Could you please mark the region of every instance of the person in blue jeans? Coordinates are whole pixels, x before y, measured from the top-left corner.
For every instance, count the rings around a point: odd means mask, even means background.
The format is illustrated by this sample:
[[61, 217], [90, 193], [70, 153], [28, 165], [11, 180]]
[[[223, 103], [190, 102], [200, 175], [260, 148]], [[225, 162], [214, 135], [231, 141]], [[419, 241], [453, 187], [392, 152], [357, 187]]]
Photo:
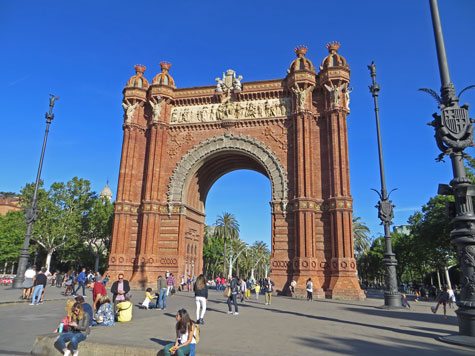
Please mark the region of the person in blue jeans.
[[45, 273], [47, 268], [43, 267], [40, 272], [36, 277], [34, 282], [35, 286], [32, 295], [32, 301], [30, 305], [40, 304], [40, 300], [43, 290], [46, 286], [47, 282], [47, 278]]
[[189, 315], [185, 309], [180, 309], [176, 315], [176, 320], [177, 322], [175, 327], [176, 331], [176, 338], [175, 343], [171, 343], [164, 346], [164, 355], [167, 356], [175, 355], [176, 356], [195, 356], [196, 348], [195, 325], [193, 321], [190, 319]]
[[77, 278], [78, 287], [77, 288], [74, 292], [74, 297], [77, 293], [78, 291], [82, 286], [82, 296], [84, 297], [86, 296], [85, 289], [85, 283], [87, 279], [86, 270], [86, 268], [82, 268], [82, 272], [80, 272]]
[[71, 320], [69, 323], [69, 331], [60, 335], [56, 341], [55, 344], [56, 347], [63, 352], [63, 356], [70, 356], [71, 352], [66, 345], [67, 342], [69, 342], [69, 348], [71, 348], [74, 356], [78, 356], [78, 344], [86, 339], [90, 331], [89, 322], [89, 314], [84, 312], [81, 303], [77, 302], [72, 306], [72, 315]]
[[160, 275], [159, 274], [157, 281], [157, 288], [159, 292], [159, 299], [157, 303], [156, 307], [163, 310], [166, 310], [166, 306], [167, 288], [167, 280], [165, 279]]
[[229, 285], [231, 292], [231, 293], [228, 297], [227, 301], [228, 307], [228, 314], [233, 314], [232, 312], [232, 308], [231, 303], [234, 304], [234, 315], [239, 315], [238, 311], [237, 298], [237, 294], [239, 291], [239, 287], [237, 278], [234, 274]]

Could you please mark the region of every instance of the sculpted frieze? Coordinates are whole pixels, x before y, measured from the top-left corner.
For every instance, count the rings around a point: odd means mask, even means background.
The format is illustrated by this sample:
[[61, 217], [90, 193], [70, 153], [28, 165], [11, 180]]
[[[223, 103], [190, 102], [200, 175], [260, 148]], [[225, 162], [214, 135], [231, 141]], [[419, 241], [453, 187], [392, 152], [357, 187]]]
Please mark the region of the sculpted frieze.
[[225, 120], [251, 119], [260, 118], [280, 117], [289, 115], [291, 110], [291, 103], [290, 98], [275, 99], [248, 101], [241, 102], [229, 100], [223, 103], [180, 107], [173, 108], [171, 112], [170, 122], [175, 124], [182, 123], [211, 122]]

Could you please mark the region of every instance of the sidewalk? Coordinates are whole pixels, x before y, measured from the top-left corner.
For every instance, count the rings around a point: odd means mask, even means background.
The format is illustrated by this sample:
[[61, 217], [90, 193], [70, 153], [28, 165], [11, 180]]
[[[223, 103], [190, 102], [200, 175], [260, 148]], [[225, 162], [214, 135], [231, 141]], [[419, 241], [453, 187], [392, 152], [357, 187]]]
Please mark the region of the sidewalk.
[[[26, 303], [30, 303], [30, 301], [24, 300], [21, 299], [22, 289], [15, 289], [11, 287], [4, 286], [0, 286], [0, 304]], [[46, 301], [61, 300], [69, 298], [61, 294], [64, 290], [64, 288], [51, 287], [49, 284], [46, 288], [44, 299]]]
[[[443, 319], [441, 309], [437, 315], [431, 314], [430, 307], [435, 304], [431, 302], [411, 303], [413, 310], [389, 311], [376, 308], [382, 304], [382, 299], [371, 298], [362, 302], [323, 300], [310, 302], [284, 297], [273, 297], [272, 305], [265, 307], [262, 296], [257, 303], [253, 294], [251, 301], [239, 305], [239, 316], [228, 315], [226, 301], [221, 292], [210, 290], [208, 307], [205, 317], [205, 325], [201, 326], [201, 340], [197, 347], [197, 354], [202, 355], [228, 356], [257, 355], [386, 355], [432, 355], [436, 354], [465, 355], [473, 355], [473, 350], [436, 341], [436, 337], [458, 332], [457, 318], [453, 309], [448, 309], [448, 319]], [[167, 311], [134, 309], [132, 323], [118, 323], [113, 327], [94, 327], [86, 342], [114, 345], [123, 345], [127, 350], [139, 347], [158, 351], [175, 338], [175, 313], [182, 307], [188, 310], [193, 319], [195, 319], [195, 305], [193, 293], [183, 292], [167, 299], [168, 307]], [[143, 300], [143, 291], [133, 291], [134, 305]], [[43, 306], [64, 308], [64, 304], [60, 301], [47, 303]], [[41, 307], [30, 307], [31, 313], [46, 313]], [[52, 321], [45, 330], [51, 330], [54, 326]]]

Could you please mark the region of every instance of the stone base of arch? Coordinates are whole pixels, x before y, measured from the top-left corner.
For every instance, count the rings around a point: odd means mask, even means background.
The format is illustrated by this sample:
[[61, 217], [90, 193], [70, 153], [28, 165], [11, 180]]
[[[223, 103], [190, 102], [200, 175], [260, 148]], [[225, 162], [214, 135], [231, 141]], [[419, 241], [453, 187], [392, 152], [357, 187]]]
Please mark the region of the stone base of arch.
[[349, 258], [333, 258], [331, 262], [332, 270], [328, 287], [326, 289], [325, 294], [326, 298], [334, 299], [357, 300], [365, 300], [366, 296], [364, 292], [360, 287], [357, 276], [355, 259]]

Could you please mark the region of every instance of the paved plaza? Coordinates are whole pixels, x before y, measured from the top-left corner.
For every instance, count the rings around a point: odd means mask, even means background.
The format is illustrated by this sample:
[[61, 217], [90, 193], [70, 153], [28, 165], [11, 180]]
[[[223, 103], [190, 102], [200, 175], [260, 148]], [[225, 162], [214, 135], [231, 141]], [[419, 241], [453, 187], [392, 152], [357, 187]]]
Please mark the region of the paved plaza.
[[[457, 319], [453, 309], [448, 309], [448, 319], [443, 319], [442, 314], [433, 315], [430, 311], [431, 302], [412, 303], [413, 310], [388, 311], [375, 308], [383, 303], [379, 293], [372, 295], [365, 301], [345, 301], [321, 300], [312, 302], [284, 297], [274, 297], [270, 306], [265, 306], [262, 295], [257, 303], [253, 294], [251, 301], [239, 305], [239, 316], [229, 315], [222, 292], [210, 290], [208, 309], [205, 316], [205, 324], [201, 328], [201, 340], [197, 347], [197, 355], [231, 356], [254, 355], [425, 355], [431, 354], [472, 355], [474, 350], [438, 342], [436, 337], [458, 332]], [[65, 297], [61, 295], [59, 289], [48, 287], [46, 300], [43, 305], [33, 306], [17, 300], [19, 291], [8, 288], [0, 288], [0, 355], [27, 355], [31, 350], [36, 336], [46, 334], [54, 330], [64, 313]], [[160, 351], [165, 344], [174, 340], [175, 312], [183, 306], [194, 318], [195, 306], [193, 293], [183, 292], [169, 298], [167, 311], [135, 309], [132, 322], [109, 327], [94, 327], [86, 342], [145, 347]], [[135, 304], [143, 299], [143, 291], [133, 291], [132, 298]], [[86, 300], [92, 298], [89, 290]]]

